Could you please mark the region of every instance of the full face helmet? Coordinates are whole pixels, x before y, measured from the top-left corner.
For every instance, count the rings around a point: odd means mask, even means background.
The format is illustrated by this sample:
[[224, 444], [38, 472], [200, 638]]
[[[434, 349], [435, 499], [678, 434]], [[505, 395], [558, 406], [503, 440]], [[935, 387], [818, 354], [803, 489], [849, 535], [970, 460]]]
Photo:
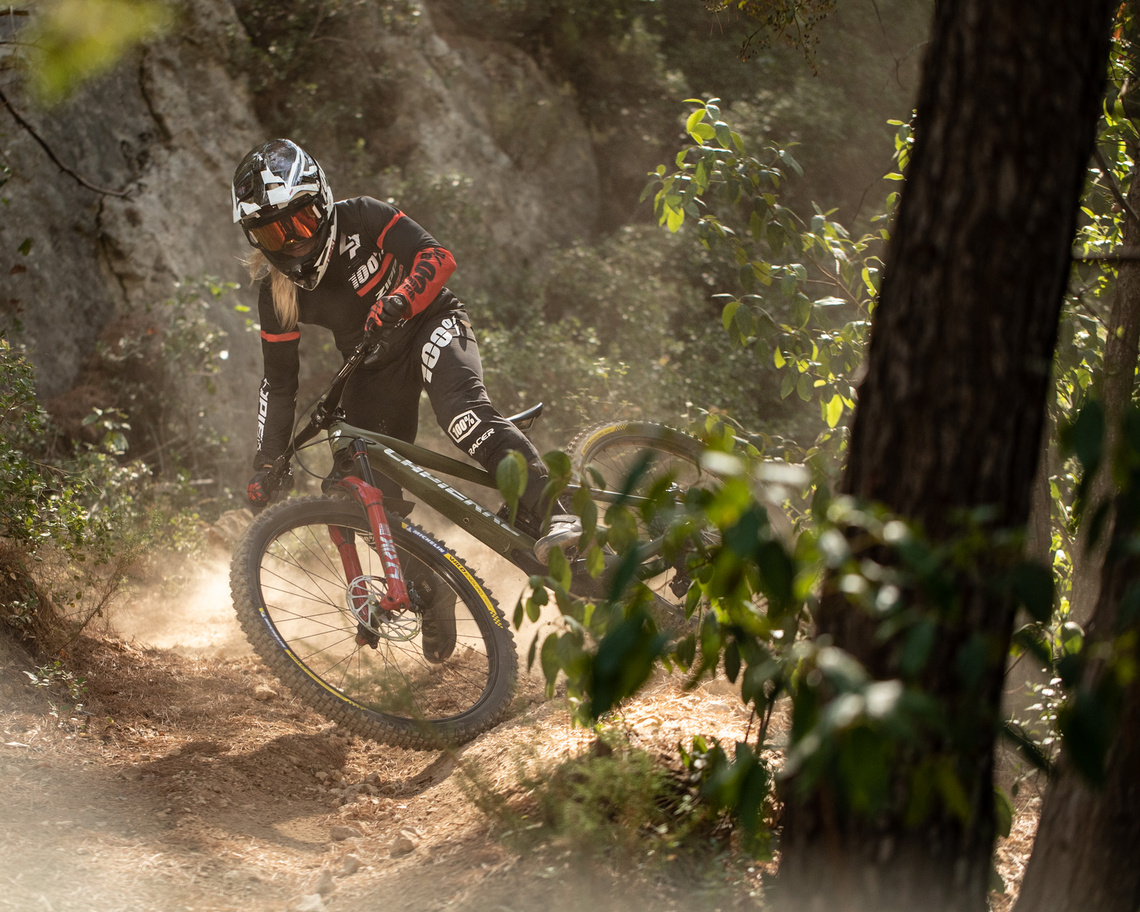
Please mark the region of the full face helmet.
[[242, 227], [250, 244], [263, 252], [270, 263], [302, 288], [310, 290], [318, 284], [329, 262], [335, 241], [335, 211], [331, 190], [322, 169], [310, 155], [289, 139], [275, 139], [255, 148], [244, 157], [236, 169], [232, 186], [233, 217]]

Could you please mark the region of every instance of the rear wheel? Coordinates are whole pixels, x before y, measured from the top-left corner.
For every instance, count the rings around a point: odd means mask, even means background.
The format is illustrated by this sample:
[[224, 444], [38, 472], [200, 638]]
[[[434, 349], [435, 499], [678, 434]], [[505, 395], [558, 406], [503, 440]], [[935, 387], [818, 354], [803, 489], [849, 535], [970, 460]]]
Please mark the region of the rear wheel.
[[[569, 451], [573, 468], [593, 486], [644, 497], [668, 483], [678, 503], [690, 487], [715, 483], [716, 477], [701, 467], [701, 455], [705, 448], [698, 439], [663, 425], [645, 422], [616, 422], [596, 425], [583, 431], [572, 440]], [[658, 625], [676, 629], [686, 626], [684, 604], [690, 581], [684, 566], [690, 550], [679, 554], [655, 575], [643, 580], [656, 597]], [[666, 511], [656, 513], [651, 522], [637, 512], [639, 538], [650, 541], [662, 534], [669, 518]], [[714, 529], [702, 534], [707, 545], [715, 544], [717, 538]]]
[[[445, 546], [406, 520], [392, 526], [393, 541], [413, 598], [413, 610], [392, 613], [381, 606], [388, 583], [363, 509], [353, 501], [316, 497], [286, 501], [268, 509], [252, 523], [233, 557], [230, 586], [238, 618], [255, 651], [287, 686], [312, 707], [355, 733], [400, 747], [427, 748], [466, 741], [496, 724], [508, 711], [517, 676], [517, 659], [509, 624], [484, 584]], [[343, 558], [346, 547], [359, 563], [359, 576], [348, 581]], [[424, 644], [425, 620], [429, 642]]]

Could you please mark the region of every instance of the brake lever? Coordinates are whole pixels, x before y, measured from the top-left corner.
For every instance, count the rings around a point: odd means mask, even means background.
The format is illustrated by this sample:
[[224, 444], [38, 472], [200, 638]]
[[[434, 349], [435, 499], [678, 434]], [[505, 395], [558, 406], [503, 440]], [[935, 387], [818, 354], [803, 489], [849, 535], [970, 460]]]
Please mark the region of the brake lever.
[[381, 325], [375, 329], [367, 331], [363, 344], [369, 348], [369, 353], [365, 356], [363, 364], [370, 367], [387, 354], [391, 346], [388, 337], [395, 327]]
[[390, 343], [385, 340], [381, 340], [372, 344], [369, 352], [365, 357], [363, 362], [365, 366], [372, 366], [386, 355], [390, 348]]

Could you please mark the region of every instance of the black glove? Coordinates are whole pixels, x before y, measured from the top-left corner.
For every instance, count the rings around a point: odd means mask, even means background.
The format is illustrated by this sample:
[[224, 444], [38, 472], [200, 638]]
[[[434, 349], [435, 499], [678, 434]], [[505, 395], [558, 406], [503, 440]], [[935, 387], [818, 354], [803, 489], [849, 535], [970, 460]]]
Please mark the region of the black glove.
[[366, 333], [383, 326], [391, 327], [408, 316], [410, 309], [410, 303], [401, 295], [396, 294], [380, 298], [372, 307], [366, 320], [365, 327]]
[[273, 464], [265, 464], [258, 469], [250, 480], [247, 486], [247, 498], [254, 512], [258, 513], [272, 502], [277, 494], [286, 493], [293, 488], [293, 479], [291, 467], [287, 467], [285, 473], [280, 475], [273, 472]]

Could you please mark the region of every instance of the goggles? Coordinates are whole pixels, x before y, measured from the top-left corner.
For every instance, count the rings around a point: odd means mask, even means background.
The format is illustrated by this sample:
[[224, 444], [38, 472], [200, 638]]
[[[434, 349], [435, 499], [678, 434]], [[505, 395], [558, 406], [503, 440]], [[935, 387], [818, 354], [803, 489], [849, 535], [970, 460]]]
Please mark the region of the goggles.
[[300, 246], [314, 237], [322, 225], [323, 219], [319, 208], [315, 203], [311, 203], [303, 208], [256, 227], [245, 227], [246, 232], [253, 244], [264, 251], [272, 253], [284, 251], [289, 246]]

